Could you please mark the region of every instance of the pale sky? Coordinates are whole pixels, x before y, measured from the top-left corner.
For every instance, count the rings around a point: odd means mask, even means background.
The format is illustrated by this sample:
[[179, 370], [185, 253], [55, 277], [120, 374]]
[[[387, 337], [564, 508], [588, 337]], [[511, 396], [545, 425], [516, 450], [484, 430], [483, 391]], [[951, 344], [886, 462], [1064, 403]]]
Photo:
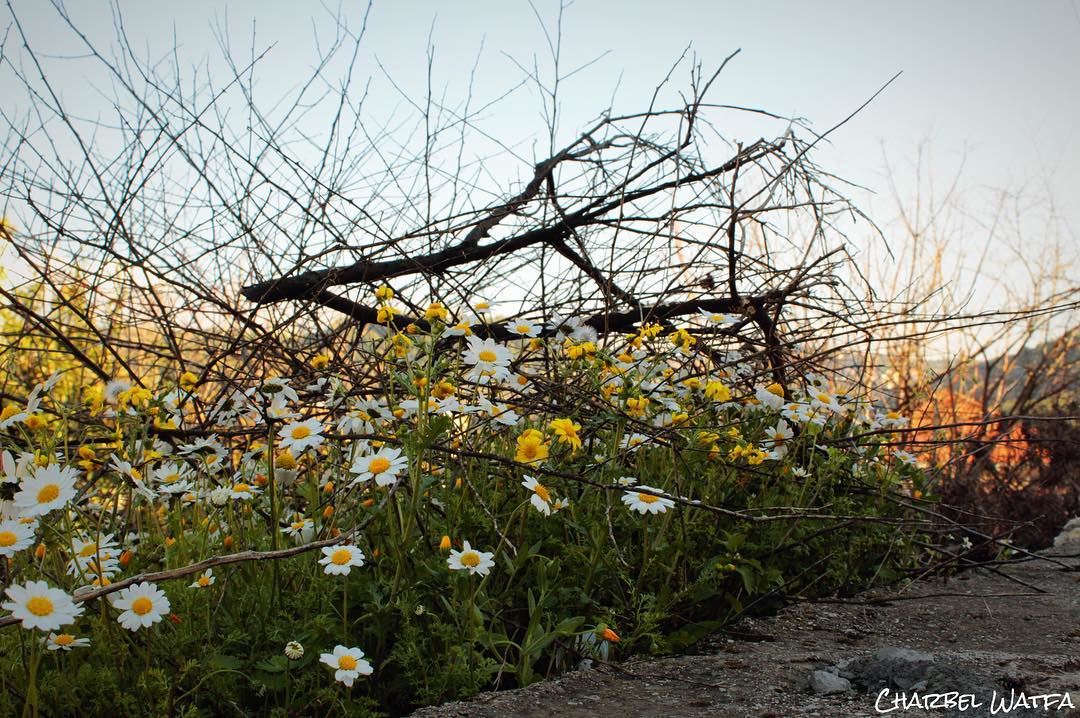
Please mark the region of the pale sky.
[[[927, 149], [924, 178], [940, 192], [956, 177], [966, 211], [983, 212], [995, 189], [1023, 193], [1035, 232], [1041, 231], [1050, 206], [1059, 221], [1055, 228], [1077, 247], [1080, 216], [1080, 0], [1003, 1], [809, 2], [578, 0], [565, 8], [561, 24], [563, 71], [595, 59], [594, 65], [561, 83], [560, 131], [568, 139], [615, 100], [615, 110], [640, 111], [670, 66], [688, 46], [708, 69], [741, 48], [712, 91], [712, 100], [806, 118], [820, 132], [845, 118], [899, 71], [903, 73], [881, 96], [832, 136], [832, 145], [816, 154], [817, 164], [878, 194], [853, 196], [882, 226], [894, 216], [885, 169], [886, 155], [905, 200], [915, 192], [913, 168], [921, 146]], [[522, 80], [521, 66], [537, 65], [545, 79], [552, 76], [550, 54], [541, 21], [554, 33], [559, 4], [545, 1], [375, 1], [355, 74], [374, 77], [367, 108], [385, 105], [388, 113], [404, 104], [384, 74], [417, 99], [425, 93], [428, 42], [436, 49], [432, 83], [438, 95], [461, 99], [479, 54], [473, 91], [479, 99], [493, 99]], [[330, 16], [323, 4], [272, 0], [187, 0], [177, 3], [125, 0], [118, 3], [131, 43], [156, 58], [172, 46], [174, 32], [181, 65], [215, 64], [221, 54], [214, 36], [225, 26], [242, 56], [251, 43], [253, 19], [256, 47], [274, 46], [263, 63], [258, 88], [264, 99], [279, 96], [315, 62], [316, 35], [328, 36]], [[545, 146], [540, 94], [526, 86], [491, 112], [484, 127], [526, 147], [531, 132], [540, 156]], [[65, 34], [57, 30], [47, 0], [12, 0], [15, 11], [43, 52], [78, 52]], [[78, 24], [107, 47], [113, 32], [110, 4], [94, 0], [67, 3]], [[91, 80], [72, 64], [58, 84], [69, 101], [82, 99]], [[986, 245], [987, 229], [973, 220], [956, 239], [958, 253]], [[752, 140], [775, 131], [734, 119], [730, 139]], [[367, 3], [347, 2], [339, 7], [355, 28]], [[6, 72], [0, 78], [4, 97], [17, 97]], [[673, 79], [673, 90], [687, 87], [684, 70]]]

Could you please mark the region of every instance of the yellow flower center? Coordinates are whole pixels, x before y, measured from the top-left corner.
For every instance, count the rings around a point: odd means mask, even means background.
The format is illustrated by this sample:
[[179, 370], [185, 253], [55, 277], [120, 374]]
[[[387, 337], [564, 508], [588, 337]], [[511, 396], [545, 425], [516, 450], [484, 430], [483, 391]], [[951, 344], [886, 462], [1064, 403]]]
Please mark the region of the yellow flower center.
[[179, 474], [174, 472], [163, 477], [162, 480], [163, 483], [173, 483], [179, 479]]
[[47, 484], [40, 489], [37, 496], [37, 502], [42, 504], [51, 502], [57, 499], [60, 494], [60, 487], [56, 484]]
[[651, 504], [659, 501], [659, 497], [650, 494], [640, 493], [639, 492], [638, 497], [639, 501], [646, 504]]
[[481, 361], [490, 363], [496, 361], [497, 357], [496, 353], [494, 351], [485, 349], [479, 352], [478, 357]]
[[10, 531], [2, 531], [0, 534], [0, 547], [8, 547], [13, 545], [17, 542], [17, 537], [15, 533]]
[[346, 655], [340, 656], [338, 660], [338, 665], [340, 669], [350, 671], [355, 670], [358, 664], [356, 659], [350, 655]]
[[49, 598], [42, 596], [34, 596], [28, 600], [26, 607], [29, 612], [36, 616], [40, 617], [47, 616], [53, 613], [54, 609], [53, 603]]
[[86, 558], [93, 556], [97, 553], [97, 546], [95, 543], [91, 543], [84, 546], [79, 552], [79, 556]]
[[306, 426], [302, 425], [293, 428], [291, 432], [291, 437], [296, 440], [300, 440], [306, 438], [311, 435], [311, 430]]
[[480, 563], [480, 557], [478, 553], [474, 551], [470, 551], [463, 553], [460, 557], [460, 563], [464, 566], [471, 568], [477, 567]]
[[344, 565], [349, 563], [352, 557], [352, 553], [346, 549], [337, 549], [331, 556], [331, 561], [336, 565]]
[[69, 634], [59, 634], [54, 637], [53, 642], [57, 645], [64, 646], [68, 646], [73, 644], [75, 639], [73, 635]]
[[518, 324], [516, 327], [517, 332], [524, 334], [530, 333], [532, 328], [526, 324]]
[[379, 456], [374, 458], [370, 461], [368, 469], [371, 474], [380, 474], [386, 471], [390, 468], [391, 462], [384, 457]]
[[197, 581], [200, 587], [206, 587], [210, 585], [211, 580], [209, 576], [203, 575], [198, 578]]
[[7, 405], [0, 413], [0, 420], [6, 420], [19, 413], [19, 408], [13, 405]]
[[541, 484], [537, 483], [533, 488], [534, 493], [542, 499], [546, 503], [550, 503], [551, 499], [550, 494], [546, 487]]
[[251, 488], [248, 484], [244, 483], [238, 483], [234, 485], [232, 491], [240, 493], [250, 493]]
[[132, 602], [131, 609], [134, 613], [141, 616], [149, 613], [153, 608], [153, 603], [148, 597], [139, 597]]
[[291, 528], [298, 531], [304, 528], [306, 522], [302, 521], [298, 521], [291, 524]]

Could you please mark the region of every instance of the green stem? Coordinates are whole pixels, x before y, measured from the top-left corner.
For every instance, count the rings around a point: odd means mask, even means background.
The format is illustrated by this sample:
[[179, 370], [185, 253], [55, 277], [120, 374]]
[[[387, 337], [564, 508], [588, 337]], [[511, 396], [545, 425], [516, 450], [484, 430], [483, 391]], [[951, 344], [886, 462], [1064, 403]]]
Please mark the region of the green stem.
[[[27, 697], [27, 704], [30, 709], [29, 715], [34, 718], [38, 718], [40, 709], [40, 703], [37, 682], [38, 671], [43, 653], [42, 644], [35, 635], [31, 637], [30, 642], [31, 657], [30, 670], [30, 676]], [[24, 715], [28, 714], [24, 706]]]

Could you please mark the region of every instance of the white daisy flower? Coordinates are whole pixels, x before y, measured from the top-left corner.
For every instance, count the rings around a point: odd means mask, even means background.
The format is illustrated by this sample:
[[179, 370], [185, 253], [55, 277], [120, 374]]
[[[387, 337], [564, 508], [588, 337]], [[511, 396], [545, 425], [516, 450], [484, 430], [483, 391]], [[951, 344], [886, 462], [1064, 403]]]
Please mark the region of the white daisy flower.
[[388, 486], [394, 483], [398, 474], [408, 466], [408, 457], [401, 456], [402, 450], [395, 448], [384, 447], [374, 454], [360, 457], [354, 461], [350, 470], [355, 476], [352, 483], [374, 479], [378, 486]]
[[322, 434], [323, 426], [317, 419], [311, 418], [304, 421], [293, 422], [282, 426], [278, 433], [280, 446], [291, 451], [294, 455], [298, 455], [309, 448], [316, 449], [323, 443], [324, 439]]
[[207, 588], [216, 582], [216, 577], [213, 576], [212, 569], [208, 568], [188, 587], [198, 589]]
[[452, 550], [447, 559], [447, 564], [451, 570], [467, 570], [471, 575], [476, 574], [486, 576], [494, 565], [493, 552], [482, 552], [472, 549], [468, 541], [464, 541], [462, 551]]
[[157, 493], [147, 486], [142, 473], [129, 462], [121, 459], [117, 455], [113, 454], [110, 462], [114, 470], [123, 475], [131, 482], [136, 492], [148, 500], [152, 501], [157, 498]]
[[539, 324], [523, 320], [507, 322], [504, 326], [506, 330], [513, 334], [524, 337], [534, 338], [538, 336], [542, 328]]
[[216, 487], [208, 493], [208, 500], [215, 506], [220, 507], [224, 507], [228, 502], [231, 497], [231, 489], [227, 487]]
[[556, 312], [546, 328], [556, 333], [557, 340], [569, 338], [576, 342], [597, 341], [598, 335], [595, 329], [585, 324], [583, 320], [577, 317], [571, 317], [565, 318]]
[[[0, 476], [0, 483], [16, 483], [30, 475], [34, 464], [34, 454], [30, 452], [21, 452], [17, 459], [9, 450], [4, 450], [0, 455], [0, 469], [2, 469], [2, 476]], [[0, 425], [0, 429], [4, 428]]]
[[78, 471], [72, 467], [61, 467], [57, 464], [51, 464], [45, 467], [35, 467], [31, 476], [23, 479], [13, 500], [21, 515], [29, 517], [45, 515], [54, 510], [62, 508], [76, 495], [74, 484]]
[[239, 481], [232, 484], [229, 495], [231, 499], [244, 500], [250, 500], [260, 494], [262, 490], [257, 487], [242, 481]]
[[34, 541], [36, 528], [36, 522], [26, 523], [17, 519], [7, 519], [0, 522], [0, 557], [10, 557], [32, 545]]
[[774, 427], [767, 427], [764, 432], [768, 440], [766, 444], [771, 450], [771, 452], [777, 460], [784, 458], [788, 450], [786, 442], [794, 437], [793, 431], [788, 423], [781, 418]]
[[448, 336], [472, 336], [472, 326], [468, 321], [463, 321], [451, 326], [447, 326], [444, 330], [444, 334]]
[[348, 687], [352, 686], [356, 678], [373, 674], [373, 669], [369, 662], [365, 660], [363, 651], [358, 648], [349, 648], [343, 645], [337, 645], [331, 653], [324, 653], [320, 655], [320, 661], [334, 669], [335, 680], [342, 683]]
[[742, 315], [737, 314], [710, 312], [699, 310], [698, 315], [704, 324], [714, 326], [722, 327], [738, 323], [743, 319]]
[[331, 575], [348, 575], [353, 567], [362, 567], [365, 556], [358, 547], [351, 545], [338, 545], [321, 548], [324, 557], [319, 560], [319, 564], [324, 566], [324, 573]]
[[312, 519], [296, 516], [291, 522], [281, 529], [281, 532], [294, 539], [297, 544], [306, 544], [313, 540], [315, 533], [314, 523]]
[[118, 558], [121, 550], [112, 533], [94, 538], [72, 537], [72, 557], [69, 562], [68, 573], [72, 575], [81, 572], [85, 572], [92, 565], [96, 568], [101, 568], [106, 573], [114, 567], [119, 571]]
[[81, 605], [76, 605], [71, 596], [59, 589], [49, 587], [45, 581], [29, 581], [23, 585], [13, 584], [6, 589], [5, 593], [11, 600], [0, 604], [0, 608], [12, 612], [10, 617], [20, 621], [24, 629], [36, 628], [45, 631], [55, 630], [65, 625], [73, 624], [84, 609]]
[[480, 339], [471, 335], [467, 340], [469, 346], [462, 355], [462, 361], [471, 367], [467, 378], [482, 384], [492, 380], [498, 381], [509, 377], [510, 352], [507, 348], [490, 339]]
[[[785, 399], [779, 386], [774, 384], [767, 387], [758, 387], [755, 391], [755, 397], [762, 406], [774, 410], [780, 410], [784, 405]], [[781, 393], [775, 393], [778, 388]]]
[[165, 593], [154, 584], [149, 582], [142, 582], [119, 591], [110, 601], [113, 607], [121, 611], [118, 620], [121, 626], [130, 631], [135, 631], [161, 621], [163, 615], [170, 611], [170, 603]]
[[642, 446], [650, 442], [652, 438], [647, 435], [635, 432], [623, 436], [620, 442], [620, 448], [629, 451], [635, 451]]
[[623, 503], [632, 511], [636, 511], [644, 515], [645, 513], [656, 514], [663, 513], [674, 506], [674, 502], [669, 498], [652, 494], [644, 491], [663, 493], [658, 489], [640, 484], [637, 488], [645, 491], [636, 490], [625, 492], [622, 498]]
[[159, 466], [151, 469], [149, 473], [152, 480], [158, 484], [158, 490], [163, 493], [184, 493], [191, 490], [192, 484], [188, 479], [192, 473], [190, 467], [172, 462], [164, 462]]
[[488, 415], [497, 423], [507, 426], [515, 426], [520, 422], [521, 418], [514, 410], [504, 403], [494, 403], [484, 397], [478, 398], [476, 408], [482, 412]]
[[838, 397], [824, 390], [820, 390], [810, 395], [811, 405], [814, 409], [842, 413], [844, 409], [840, 402]]
[[524, 475], [524, 480], [520, 484], [531, 492], [530, 502], [538, 511], [546, 516], [550, 516], [552, 512], [551, 502], [552, 498], [547, 488], [533, 477], [528, 475]]
[[904, 464], [915, 467], [919, 467], [919, 462], [916, 456], [906, 451], [900, 450], [894, 450], [891, 455], [899, 461]]
[[61, 650], [65, 651], [69, 651], [75, 648], [89, 647], [90, 639], [85, 637], [76, 637], [70, 634], [65, 633], [57, 634], [51, 631], [48, 636], [43, 640], [48, 650], [53, 651]]

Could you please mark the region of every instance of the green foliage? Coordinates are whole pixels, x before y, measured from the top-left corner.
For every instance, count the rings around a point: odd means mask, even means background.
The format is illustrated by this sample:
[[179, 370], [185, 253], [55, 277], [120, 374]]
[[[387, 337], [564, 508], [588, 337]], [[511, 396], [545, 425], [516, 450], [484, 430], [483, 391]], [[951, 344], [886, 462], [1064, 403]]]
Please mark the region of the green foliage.
[[[90, 386], [38, 393], [50, 412], [44, 421], [14, 420], [3, 447], [24, 458], [7, 498], [49, 464], [80, 467], [80, 498], [37, 519], [35, 545], [15, 553], [4, 577], [8, 586], [42, 578], [72, 594], [104, 573], [112, 582], [154, 571], [177, 570], [176, 580], [158, 580], [171, 605], [158, 624], [130, 632], [116, 622], [122, 610], [103, 597], [88, 601], [72, 633], [89, 639], [89, 647], [45, 651], [42, 632], [13, 627], [0, 631], [0, 707], [16, 713], [26, 705], [48, 715], [395, 715], [425, 704], [466, 697], [486, 688], [525, 685], [590, 659], [681, 650], [746, 611], [769, 611], [792, 596], [827, 595], [897, 578], [915, 560], [910, 533], [899, 530], [904, 494], [921, 480], [919, 471], [890, 455], [882, 433], [858, 446], [852, 437], [882, 421], [880, 413], [856, 399], [826, 407], [823, 388], [789, 391], [783, 403], [736, 366], [722, 371], [643, 330], [625, 350], [517, 347], [517, 368], [549, 366], [550, 374], [529, 376], [547, 392], [524, 395], [486, 382], [444, 348], [438, 327], [433, 335], [375, 340], [383, 390], [351, 397], [345, 368], [326, 368], [317, 389], [291, 400], [282, 381], [261, 383], [238, 400], [248, 412], [238, 417], [190, 386], [153, 389]], [[346, 688], [319, 656], [337, 645], [362, 648], [373, 672]], [[203, 572], [186, 568], [208, 558], [296, 545], [298, 555], [215, 565], [212, 584], [190, 586]], [[318, 560], [342, 532], [366, 558], [345, 575], [328, 575]], [[317, 447], [285, 453], [294, 417], [271, 414], [282, 407], [319, 418]], [[389, 481], [356, 480], [378, 451], [399, 449], [405, 463]], [[107, 570], [77, 562], [82, 539], [97, 541], [101, 559], [125, 559]], [[465, 562], [465, 542], [491, 557], [493, 567]], [[540, 457], [533, 461], [520, 452], [530, 433]], [[287, 658], [284, 650], [290, 640], [304, 645], [303, 657]], [[452, 396], [468, 409], [443, 412]], [[172, 493], [175, 479], [190, 484]]]

